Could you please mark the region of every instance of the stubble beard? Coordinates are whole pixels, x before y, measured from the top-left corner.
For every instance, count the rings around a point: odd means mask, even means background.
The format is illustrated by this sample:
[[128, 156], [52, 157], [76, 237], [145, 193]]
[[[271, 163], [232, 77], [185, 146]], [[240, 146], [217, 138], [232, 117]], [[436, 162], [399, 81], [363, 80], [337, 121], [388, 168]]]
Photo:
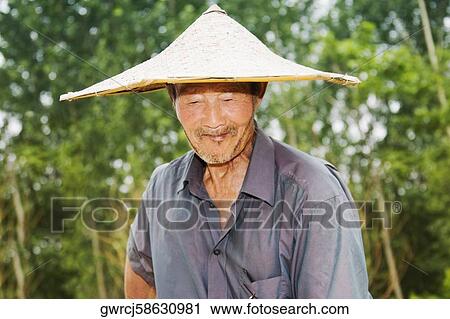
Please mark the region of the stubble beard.
[[[185, 130], [185, 134], [191, 147], [199, 157], [209, 165], [219, 164], [223, 164], [229, 162], [237, 156], [242, 152], [249, 141], [254, 134], [256, 129], [254, 123], [253, 116], [247, 124], [242, 137], [240, 137], [234, 148], [232, 152], [226, 153], [211, 153], [205, 152], [200, 149], [193, 144]], [[235, 136], [238, 131], [236, 125], [231, 125], [227, 130], [231, 136]], [[221, 143], [217, 142], [218, 148], [220, 148], [220, 144]], [[199, 132], [194, 132], [194, 134], [199, 134]]]

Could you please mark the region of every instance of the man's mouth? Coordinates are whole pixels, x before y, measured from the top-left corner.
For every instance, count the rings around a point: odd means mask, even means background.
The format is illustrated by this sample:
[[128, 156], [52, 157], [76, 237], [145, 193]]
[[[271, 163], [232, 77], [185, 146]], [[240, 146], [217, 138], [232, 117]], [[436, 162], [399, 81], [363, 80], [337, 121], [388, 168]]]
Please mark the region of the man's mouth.
[[216, 142], [218, 142], [222, 141], [227, 137], [228, 133], [222, 133], [224, 134], [214, 135], [204, 135], [208, 138]]

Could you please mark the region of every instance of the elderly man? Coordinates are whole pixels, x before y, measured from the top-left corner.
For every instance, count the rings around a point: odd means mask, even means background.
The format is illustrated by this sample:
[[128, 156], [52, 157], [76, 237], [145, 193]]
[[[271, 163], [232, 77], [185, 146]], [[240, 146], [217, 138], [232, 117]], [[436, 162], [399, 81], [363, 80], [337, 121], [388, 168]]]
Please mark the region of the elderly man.
[[129, 234], [125, 272], [125, 296], [132, 298], [370, 298], [364, 253], [357, 213], [352, 204], [352, 197], [332, 165], [267, 136], [257, 125], [254, 116], [262, 100], [269, 81], [306, 80], [319, 79], [346, 85], [359, 83], [355, 77], [318, 71], [281, 58], [265, 47], [260, 41], [214, 4], [168, 47], [157, 56], [120, 74], [81, 91], [61, 96], [61, 100], [82, 98], [91, 96], [146, 91], [167, 87], [178, 119], [192, 148], [189, 152], [178, 158], [157, 167], [152, 174]]
[[[143, 197], [145, 202], [157, 198], [163, 201], [178, 200], [159, 207], [166, 214], [170, 208], [183, 209], [188, 212], [187, 222], [181, 223], [185, 229], [167, 227], [160, 212], [147, 212], [143, 203], [130, 233], [125, 281], [126, 297], [200, 298], [368, 298], [366, 267], [359, 228], [345, 228], [336, 217], [338, 205], [350, 201], [351, 197], [332, 166], [265, 135], [256, 125], [254, 116], [266, 89], [266, 83], [209, 83], [170, 86], [169, 90], [177, 115], [193, 150], [169, 163], [159, 166], [154, 172]], [[307, 201], [318, 203], [325, 208], [322, 212], [309, 204], [312, 214], [304, 208]]]

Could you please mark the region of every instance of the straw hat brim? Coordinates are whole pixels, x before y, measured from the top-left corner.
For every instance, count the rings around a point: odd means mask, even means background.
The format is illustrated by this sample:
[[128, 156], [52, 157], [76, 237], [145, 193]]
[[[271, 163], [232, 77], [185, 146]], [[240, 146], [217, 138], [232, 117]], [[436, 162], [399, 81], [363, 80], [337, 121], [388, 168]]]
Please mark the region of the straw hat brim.
[[135, 92], [141, 92], [152, 91], [164, 88], [170, 83], [239, 82], [261, 82], [307, 80], [322, 80], [348, 86], [353, 86], [360, 83], [359, 78], [348, 75], [321, 71], [301, 65], [277, 55], [264, 45], [260, 40], [241, 25], [231, 18], [221, 9], [217, 5], [213, 5], [206, 11], [173, 42], [164, 50], [156, 56], [117, 75], [77, 92], [70, 92], [60, 96], [60, 101], [80, 99], [95, 96], [104, 96]]

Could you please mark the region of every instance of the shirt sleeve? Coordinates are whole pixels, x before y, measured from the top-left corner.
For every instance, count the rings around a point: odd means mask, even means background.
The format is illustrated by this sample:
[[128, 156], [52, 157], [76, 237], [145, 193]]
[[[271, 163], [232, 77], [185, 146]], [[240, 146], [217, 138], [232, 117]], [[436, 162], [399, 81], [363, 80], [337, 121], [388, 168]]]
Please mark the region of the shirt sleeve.
[[147, 213], [145, 206], [145, 192], [141, 200], [138, 212], [130, 228], [127, 246], [127, 254], [130, 265], [133, 271], [145, 280], [150, 285], [154, 286], [155, 284], [154, 279], [153, 266], [151, 254], [151, 249], [149, 229], [149, 223]]
[[350, 192], [335, 171], [329, 169], [335, 180], [340, 186], [342, 193], [325, 200], [312, 201], [308, 199], [297, 214], [297, 225], [294, 235], [294, 249], [291, 267], [291, 276], [294, 298], [371, 298], [368, 288], [368, 280], [358, 212], [354, 205]]

